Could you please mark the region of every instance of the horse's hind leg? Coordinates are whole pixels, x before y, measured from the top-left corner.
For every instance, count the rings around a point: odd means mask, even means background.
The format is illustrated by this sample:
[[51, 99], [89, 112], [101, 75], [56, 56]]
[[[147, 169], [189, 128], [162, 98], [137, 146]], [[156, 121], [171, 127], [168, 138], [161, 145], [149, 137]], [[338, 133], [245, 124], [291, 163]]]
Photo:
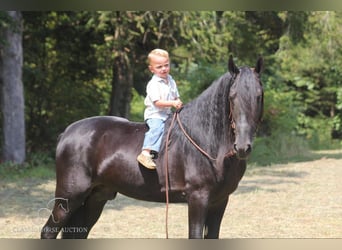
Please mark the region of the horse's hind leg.
[[[56, 194], [56, 198], [54, 199], [55, 203], [54, 207], [48, 220], [44, 226], [41, 232], [41, 239], [52, 239], [56, 238], [59, 232], [67, 225], [69, 221], [79, 209], [85, 201], [87, 193], [86, 188], [85, 191], [81, 193], [73, 194], [72, 196], [64, 196]], [[69, 197], [65, 199], [64, 197]]]
[[[56, 238], [58, 234], [77, 210], [82, 205], [89, 194], [91, 187], [91, 180], [85, 171], [81, 171], [75, 165], [63, 163], [63, 165], [57, 165], [57, 181], [55, 197], [55, 204], [50, 216], [47, 222], [44, 226], [41, 232], [41, 238]], [[68, 164], [74, 166], [68, 171], [61, 171], [67, 169]]]
[[[86, 200], [83, 205], [76, 210], [72, 215], [65, 226], [63, 227], [62, 232], [62, 239], [82, 239], [87, 238], [92, 228], [99, 218], [106, 203], [109, 197], [102, 194], [104, 193], [96, 192], [92, 192]], [[110, 199], [114, 199], [117, 193], [112, 193]]]
[[227, 199], [223, 201], [219, 204], [215, 206], [208, 209], [207, 217], [206, 217], [204, 233], [204, 238], [209, 239], [217, 239], [219, 236], [220, 227], [223, 216], [228, 202], [228, 197]]
[[56, 198], [54, 199], [55, 203], [54, 207], [48, 220], [41, 231], [41, 238], [44, 239], [55, 239], [63, 226], [65, 225], [73, 210], [74, 210], [74, 206], [70, 203], [68, 199], [62, 198]]

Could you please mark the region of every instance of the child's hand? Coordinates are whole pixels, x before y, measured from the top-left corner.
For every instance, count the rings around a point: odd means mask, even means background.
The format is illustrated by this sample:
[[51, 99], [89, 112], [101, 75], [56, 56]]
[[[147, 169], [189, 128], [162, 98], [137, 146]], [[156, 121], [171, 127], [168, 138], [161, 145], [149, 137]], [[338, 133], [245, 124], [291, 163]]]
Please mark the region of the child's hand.
[[183, 104], [181, 100], [179, 99], [178, 99], [174, 101], [173, 105], [176, 109], [180, 109], [181, 108]]

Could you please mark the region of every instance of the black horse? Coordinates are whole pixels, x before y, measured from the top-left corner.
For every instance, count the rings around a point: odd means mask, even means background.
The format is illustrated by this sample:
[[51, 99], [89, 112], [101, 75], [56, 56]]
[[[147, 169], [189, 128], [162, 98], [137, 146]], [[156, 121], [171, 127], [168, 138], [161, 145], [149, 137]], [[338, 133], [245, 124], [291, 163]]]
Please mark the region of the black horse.
[[[157, 170], [149, 170], [138, 164], [136, 157], [140, 153], [147, 126], [143, 123], [135, 123], [122, 118], [106, 116], [86, 118], [69, 125], [60, 137], [56, 151], [56, 178], [55, 204], [51, 214], [41, 233], [41, 238], [56, 238], [59, 232], [62, 232], [62, 238], [86, 238], [101, 214], [104, 206], [108, 200], [114, 199], [117, 193], [142, 200], [162, 202], [187, 202], [188, 208], [189, 238], [218, 238], [221, 222], [230, 194], [234, 192], [246, 169], [246, 160], [252, 149], [253, 138], [263, 113], [263, 88], [259, 77], [264, 61], [259, 57], [255, 68], [244, 67], [238, 68], [230, 55], [228, 65], [229, 71], [219, 78], [197, 98], [184, 106], [178, 114], [180, 123], [175, 122], [170, 131], [169, 138], [166, 138], [168, 133], [164, 133], [163, 141], [168, 141], [167, 146], [164, 142], [157, 160]], [[172, 118], [166, 121], [165, 131], [169, 131]], [[203, 151], [195, 147], [193, 142], [197, 144]], [[193, 141], [186, 137], [185, 132]], [[167, 169], [167, 178], [164, 177]], [[166, 155], [168, 160], [165, 165]], [[166, 193], [166, 182], [168, 188]], [[183, 132], [180, 125], [184, 128]]]

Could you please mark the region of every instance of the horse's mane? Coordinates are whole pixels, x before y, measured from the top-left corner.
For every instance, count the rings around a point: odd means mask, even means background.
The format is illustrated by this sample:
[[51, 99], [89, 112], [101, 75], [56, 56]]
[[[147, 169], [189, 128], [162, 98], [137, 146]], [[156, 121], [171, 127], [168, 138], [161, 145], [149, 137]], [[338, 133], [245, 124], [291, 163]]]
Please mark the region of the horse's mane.
[[[227, 151], [232, 149], [234, 141], [234, 133], [231, 126], [232, 122], [232, 117], [230, 105], [230, 97], [237, 93], [236, 98], [239, 98], [240, 107], [246, 114], [249, 123], [256, 128], [262, 116], [255, 117], [255, 114], [261, 114], [257, 110], [257, 106], [251, 104], [256, 102], [255, 98], [262, 97], [262, 92], [254, 82], [251, 82], [255, 79], [254, 70], [246, 66], [238, 69], [240, 73], [232, 75], [228, 72], [224, 74], [213, 82], [205, 91], [192, 101], [185, 105], [179, 114], [179, 116], [184, 128], [191, 138], [210, 154], [214, 156], [217, 154], [217, 145], [225, 145]], [[171, 140], [176, 140], [183, 145], [187, 140], [177, 123], [171, 134]], [[164, 130], [168, 130], [171, 122], [167, 122]], [[260, 91], [260, 96], [256, 95], [257, 91]]]
[[194, 134], [203, 134], [213, 136], [221, 137], [223, 135], [218, 134], [224, 127], [228, 123], [229, 109], [229, 95], [231, 75], [227, 73], [214, 81], [204, 92], [191, 102], [189, 104], [181, 115], [183, 123], [192, 130]]
[[[229, 137], [231, 133], [230, 129], [229, 114], [229, 91], [232, 77], [230, 73], [227, 72], [217, 79], [203, 92], [196, 98], [184, 106], [179, 115], [184, 128], [194, 141], [199, 142], [200, 146], [206, 149], [210, 153], [216, 153], [217, 149], [214, 147], [219, 141], [228, 144]], [[173, 128], [171, 139], [177, 137], [177, 141], [184, 142], [187, 140], [177, 125], [176, 129]], [[167, 131], [170, 125], [169, 123], [164, 127]]]

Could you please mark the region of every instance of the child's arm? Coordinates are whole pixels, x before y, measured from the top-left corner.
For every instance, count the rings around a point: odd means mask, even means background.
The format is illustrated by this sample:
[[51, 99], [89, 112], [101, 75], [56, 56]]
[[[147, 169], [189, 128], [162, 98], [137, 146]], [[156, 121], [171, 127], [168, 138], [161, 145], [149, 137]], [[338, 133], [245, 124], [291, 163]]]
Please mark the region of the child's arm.
[[182, 103], [180, 99], [178, 98], [175, 100], [168, 100], [170, 101], [162, 100], [158, 100], [154, 102], [154, 105], [160, 108], [173, 107], [177, 109], [181, 108], [182, 107]]

